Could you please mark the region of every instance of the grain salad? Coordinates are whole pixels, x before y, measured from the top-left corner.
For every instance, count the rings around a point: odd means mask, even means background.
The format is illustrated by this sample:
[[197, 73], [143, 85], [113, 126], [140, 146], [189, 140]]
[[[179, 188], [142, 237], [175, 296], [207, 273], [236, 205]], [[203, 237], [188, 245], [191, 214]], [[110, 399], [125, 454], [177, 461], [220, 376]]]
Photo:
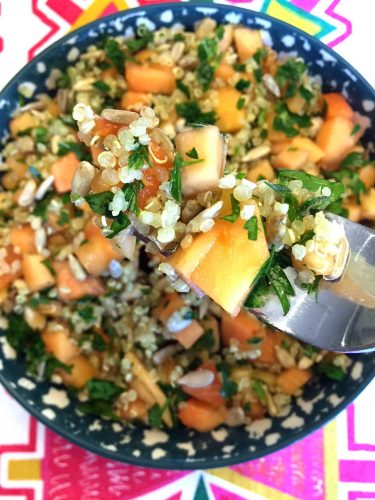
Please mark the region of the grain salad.
[[[1, 323], [6, 340], [25, 360], [27, 371], [36, 377], [64, 384], [77, 394], [79, 411], [154, 427], [181, 425], [204, 433], [224, 423], [230, 426], [244, 425], [267, 414], [275, 417], [286, 414], [292, 401], [314, 377], [323, 376], [342, 381], [352, 361], [347, 356], [319, 351], [261, 323], [246, 308], [260, 306], [271, 291], [278, 295], [283, 313], [287, 313], [293, 289], [283, 268], [294, 266], [298, 283], [312, 293], [318, 290], [319, 280], [339, 273], [345, 256], [345, 234], [324, 214], [327, 210], [358, 221], [375, 219], [375, 169], [359, 141], [369, 123], [338, 94], [322, 94], [319, 78], [310, 75], [302, 59], [279, 55], [263, 43], [260, 32], [239, 26], [219, 26], [207, 17], [191, 32], [163, 28], [153, 33], [141, 25], [136, 39], [108, 38], [84, 51], [65, 71], [53, 70], [46, 81], [51, 96], [19, 88], [23, 100], [9, 124], [10, 136], [1, 153], [0, 299]], [[221, 281], [213, 278], [213, 272], [223, 272]]]

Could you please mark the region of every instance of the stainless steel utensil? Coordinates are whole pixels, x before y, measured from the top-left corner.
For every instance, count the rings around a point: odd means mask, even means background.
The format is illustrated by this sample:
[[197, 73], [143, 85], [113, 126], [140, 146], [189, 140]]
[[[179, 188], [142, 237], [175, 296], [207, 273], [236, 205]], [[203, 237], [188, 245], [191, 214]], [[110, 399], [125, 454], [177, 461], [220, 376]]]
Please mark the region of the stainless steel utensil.
[[[362, 225], [351, 222], [337, 215], [329, 214], [329, 218], [343, 224], [350, 249], [349, 256], [345, 271], [339, 279], [334, 281], [321, 280], [318, 295], [309, 294], [294, 283], [295, 295], [290, 301], [291, 305], [289, 313], [284, 317], [279, 301], [275, 296], [270, 295], [264, 307], [252, 310], [260, 319], [296, 338], [320, 348], [338, 352], [362, 352], [375, 350], [375, 232]], [[291, 279], [296, 272], [290, 268], [285, 271]]]

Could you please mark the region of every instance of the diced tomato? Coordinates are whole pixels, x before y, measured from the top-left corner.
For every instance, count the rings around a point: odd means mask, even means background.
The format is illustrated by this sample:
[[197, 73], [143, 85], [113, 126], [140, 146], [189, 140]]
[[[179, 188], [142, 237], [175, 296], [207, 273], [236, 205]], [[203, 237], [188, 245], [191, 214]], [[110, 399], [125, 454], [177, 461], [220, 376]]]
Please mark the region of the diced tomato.
[[112, 134], [116, 135], [119, 129], [125, 126], [122, 124], [117, 124], [109, 121], [104, 118], [100, 117], [96, 119], [96, 125], [94, 131], [95, 134], [100, 136], [104, 138], [108, 135]]

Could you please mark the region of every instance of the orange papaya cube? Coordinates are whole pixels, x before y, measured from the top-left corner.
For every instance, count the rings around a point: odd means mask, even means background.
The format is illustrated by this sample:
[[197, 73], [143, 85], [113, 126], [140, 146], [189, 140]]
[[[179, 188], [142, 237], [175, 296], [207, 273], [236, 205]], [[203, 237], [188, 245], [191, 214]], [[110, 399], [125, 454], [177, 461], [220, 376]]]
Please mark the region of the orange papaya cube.
[[216, 408], [206, 403], [192, 398], [180, 405], [178, 416], [182, 424], [199, 432], [209, 432], [225, 422], [226, 414], [225, 408]]
[[96, 369], [85, 356], [80, 355], [70, 360], [66, 363], [72, 368], [70, 373], [64, 370], [59, 370], [59, 374], [62, 378], [65, 384], [69, 386], [73, 387], [77, 389], [82, 389], [87, 383], [91, 379], [97, 377], [97, 371]]
[[11, 228], [9, 238], [10, 236], [10, 243], [19, 250], [22, 254], [27, 253], [36, 253], [35, 240], [35, 232], [28, 223], [21, 226]]
[[297, 93], [292, 97], [287, 99], [286, 102], [288, 109], [292, 112], [298, 114], [303, 114], [304, 111], [306, 107], [306, 100], [300, 95], [302, 94]]
[[21, 276], [21, 265], [20, 256], [14, 252], [14, 248], [10, 245], [6, 245], [1, 251], [2, 255], [0, 258], [1, 267], [0, 265], [0, 290], [4, 290], [16, 279]]
[[294, 394], [304, 386], [310, 379], [312, 375], [309, 370], [303, 370], [293, 367], [280, 372], [282, 373], [277, 377], [277, 384], [283, 393], [290, 395]]
[[240, 130], [243, 126], [245, 122], [245, 109], [238, 109], [237, 104], [242, 95], [239, 91], [232, 87], [225, 87], [217, 90], [218, 96], [218, 102], [215, 110], [218, 118], [216, 123], [220, 130], [225, 133], [234, 133]]
[[263, 419], [266, 413], [265, 407], [258, 401], [255, 401], [250, 403], [250, 410], [248, 414], [251, 418], [253, 420]]
[[[255, 205], [255, 213], [258, 218], [258, 229], [257, 240], [249, 240], [247, 232], [244, 228], [244, 220], [238, 219], [234, 224], [223, 220], [217, 220], [213, 229], [205, 234], [216, 236], [216, 242], [201, 260], [187, 279], [193, 283], [226, 311], [233, 316], [238, 314], [242, 305], [251, 289], [254, 280], [261, 267], [269, 256], [269, 251], [258, 209]], [[177, 266], [175, 271], [180, 272]]]
[[215, 77], [221, 79], [225, 82], [226, 82], [232, 77], [235, 75], [235, 71], [232, 65], [224, 63], [220, 63], [217, 68], [215, 72]]
[[123, 95], [121, 99], [120, 108], [127, 110], [138, 110], [142, 106], [150, 106], [151, 100], [149, 94], [128, 90]]
[[67, 363], [74, 358], [80, 354], [80, 350], [77, 345], [74, 341], [70, 336], [69, 330], [61, 325], [61, 328], [57, 329], [47, 328], [42, 332], [41, 336], [47, 352], [51, 353], [56, 358], [63, 363]]
[[132, 420], [139, 420], [146, 421], [148, 414], [148, 405], [141, 399], [139, 398], [134, 401], [129, 402], [126, 408], [124, 406], [121, 410], [121, 417], [127, 421]]
[[188, 326], [174, 334], [174, 338], [186, 349], [188, 349], [194, 345], [197, 340], [204, 334], [204, 330], [200, 324], [194, 319]]
[[91, 145], [93, 146], [90, 146], [90, 151], [92, 159], [92, 163], [97, 166], [99, 166], [98, 162], [98, 158], [99, 154], [103, 151], [103, 148], [99, 146], [95, 145]]
[[184, 160], [192, 160], [185, 154], [193, 148], [196, 149], [198, 156], [202, 161], [196, 164], [190, 165], [182, 170], [182, 187], [183, 195], [189, 197], [204, 191], [211, 190], [217, 190], [218, 180], [223, 176], [225, 158], [224, 157], [224, 141], [217, 126], [207, 125], [206, 126], [181, 132], [176, 137], [176, 149], [182, 156]]
[[309, 152], [301, 149], [296, 149], [292, 147], [289, 147], [278, 154], [271, 159], [272, 165], [276, 168], [280, 168], [294, 170], [300, 170], [305, 167], [309, 157]]
[[266, 364], [273, 365], [278, 362], [278, 360], [275, 347], [280, 345], [285, 338], [285, 336], [279, 332], [271, 329], [266, 329], [263, 340], [259, 346], [261, 353], [259, 357], [254, 361], [259, 362]]
[[236, 27], [234, 30], [234, 41], [235, 45], [240, 61], [244, 62], [254, 55], [257, 51], [259, 49], [263, 47], [263, 44], [260, 30], [255, 30], [244, 27]]
[[103, 236], [101, 231], [99, 227], [95, 224], [93, 220], [89, 220], [85, 225], [84, 229], [84, 233], [85, 239], [89, 240], [92, 238], [97, 237], [101, 237]]
[[49, 112], [51, 116], [57, 118], [60, 114], [60, 109], [56, 101], [54, 100], [50, 100], [48, 103], [46, 108], [48, 112]]
[[360, 168], [358, 172], [360, 180], [364, 183], [367, 189], [371, 188], [375, 183], [375, 166], [371, 164], [364, 167]]
[[141, 50], [135, 54], [135, 58], [136, 62], [142, 64], [146, 63], [150, 61], [153, 55], [153, 53], [151, 50], [147, 49], [142, 49], [144, 50]]
[[157, 307], [153, 309], [152, 316], [165, 324], [171, 315], [176, 312], [182, 309], [185, 305], [183, 301], [180, 296], [176, 293], [168, 293], [163, 297]]
[[271, 182], [275, 177], [275, 172], [270, 163], [269, 159], [263, 159], [257, 161], [250, 165], [249, 169], [247, 173], [247, 177], [250, 181], [255, 182], [261, 179], [265, 179]]
[[338, 169], [341, 162], [357, 142], [358, 138], [357, 134], [352, 135], [353, 129], [353, 122], [340, 116], [325, 121], [320, 128], [316, 137], [316, 144], [324, 153], [322, 160], [322, 167], [329, 171]]
[[321, 148], [318, 147], [315, 142], [306, 137], [298, 136], [292, 139], [290, 145], [291, 148], [296, 148], [305, 151], [309, 152], [308, 161], [315, 163], [317, 163], [323, 158], [324, 154]]
[[28, 129], [36, 127], [39, 123], [39, 119], [34, 115], [30, 112], [25, 112], [10, 120], [9, 125], [10, 132], [12, 137], [16, 137], [19, 132], [22, 132]]
[[28, 289], [33, 292], [39, 291], [52, 286], [55, 284], [55, 277], [48, 268], [43, 262], [46, 260], [45, 256], [38, 254], [24, 254], [22, 258], [22, 270], [23, 276], [26, 282]]
[[84, 243], [75, 249], [75, 254], [86, 271], [93, 276], [99, 276], [108, 269], [109, 263], [113, 260], [121, 260], [121, 256], [113, 247], [110, 241], [101, 234], [94, 237], [92, 237], [85, 243]]
[[350, 105], [342, 95], [338, 93], [327, 93], [322, 95], [322, 99], [325, 104], [326, 108], [325, 119], [328, 120], [332, 118], [341, 117], [349, 120], [353, 119], [354, 112]]
[[214, 379], [212, 383], [206, 387], [198, 388], [193, 388], [183, 385], [181, 386], [183, 391], [187, 394], [198, 400], [202, 401], [208, 404], [213, 407], [218, 408], [225, 406], [225, 401], [221, 393], [222, 387], [222, 383], [215, 364], [213, 361], [207, 361], [201, 365], [198, 369], [207, 370], [211, 371], [214, 375]]
[[166, 67], [156, 64], [143, 64], [143, 65], [128, 61], [125, 66], [125, 79], [130, 90], [142, 93], [163, 94], [170, 95], [176, 89], [176, 80], [171, 67]]
[[59, 298], [66, 301], [77, 300], [88, 295], [94, 296], [98, 296], [104, 293], [105, 289], [101, 280], [94, 277], [89, 277], [82, 281], [76, 279], [72, 271], [68, 262], [64, 260], [64, 262], [54, 262], [54, 268], [57, 274], [56, 280]]
[[366, 193], [362, 193], [361, 196], [361, 210], [362, 218], [364, 218], [373, 221], [375, 220], [375, 188], [370, 188], [368, 192]]
[[8, 171], [4, 173], [1, 178], [1, 182], [4, 187], [8, 190], [12, 190], [18, 187], [21, 180], [23, 180], [28, 170], [28, 166], [21, 160], [20, 161], [13, 157], [9, 157], [6, 161], [6, 166], [8, 167]]
[[254, 315], [244, 310], [242, 310], [236, 317], [232, 317], [229, 313], [223, 312], [221, 319], [221, 338], [223, 343], [226, 347], [230, 346], [231, 340], [237, 341], [240, 345], [249, 349], [250, 345], [248, 341], [255, 337], [264, 338], [265, 334], [263, 325]]
[[111, 78], [115, 78], [118, 76], [118, 72], [116, 68], [114, 67], [109, 67], [101, 72], [101, 79], [103, 80]]
[[51, 172], [54, 177], [54, 184], [55, 188], [58, 193], [65, 193], [71, 191], [71, 184], [76, 170], [79, 164], [79, 161], [76, 155], [72, 151], [66, 155], [62, 157], [51, 166]]

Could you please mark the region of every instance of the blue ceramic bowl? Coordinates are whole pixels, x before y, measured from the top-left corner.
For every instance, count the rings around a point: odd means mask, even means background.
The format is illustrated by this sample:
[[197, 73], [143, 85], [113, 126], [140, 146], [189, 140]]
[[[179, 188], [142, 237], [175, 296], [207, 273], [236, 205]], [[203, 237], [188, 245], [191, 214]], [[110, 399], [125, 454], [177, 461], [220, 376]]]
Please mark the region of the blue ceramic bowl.
[[[272, 420], [268, 418], [244, 428], [224, 428], [212, 433], [199, 434], [181, 427], [167, 431], [150, 431], [140, 427], [134, 428], [124, 427], [107, 421], [79, 415], [73, 399], [64, 410], [43, 403], [43, 396], [48, 393], [53, 385], [48, 383], [39, 383], [25, 388], [25, 373], [22, 361], [7, 358], [0, 346], [0, 380], [9, 392], [34, 416], [56, 432], [82, 447], [112, 459], [138, 465], [172, 469], [190, 469], [220, 467], [261, 457], [287, 446], [317, 429], [340, 412], [359, 394], [375, 375], [375, 355], [353, 355], [353, 363], [345, 380], [339, 383], [326, 379], [314, 379], [306, 388], [302, 397], [297, 399], [288, 415]], [[180, 22], [188, 29], [192, 29], [195, 22], [208, 15], [222, 23], [239, 23], [268, 32], [268, 38], [277, 51], [293, 51], [304, 58], [313, 74], [322, 75], [325, 90], [339, 91], [347, 96], [354, 109], [368, 116], [374, 125], [365, 136], [364, 141], [375, 135], [375, 111], [371, 103], [375, 103], [375, 92], [370, 86], [347, 62], [321, 43], [301, 31], [270, 17], [231, 6], [181, 3], [183, 4], [163, 4], [129, 10], [94, 22], [63, 38], [48, 48], [18, 73], [0, 94], [0, 139], [6, 136], [9, 117], [18, 104], [17, 86], [26, 80], [36, 83], [39, 90], [46, 91], [44, 81], [49, 71], [56, 67], [63, 68], [68, 65], [67, 54], [73, 46], [83, 49], [95, 42], [105, 33], [113, 35], [133, 34], [139, 24], [146, 23], [152, 30]]]

